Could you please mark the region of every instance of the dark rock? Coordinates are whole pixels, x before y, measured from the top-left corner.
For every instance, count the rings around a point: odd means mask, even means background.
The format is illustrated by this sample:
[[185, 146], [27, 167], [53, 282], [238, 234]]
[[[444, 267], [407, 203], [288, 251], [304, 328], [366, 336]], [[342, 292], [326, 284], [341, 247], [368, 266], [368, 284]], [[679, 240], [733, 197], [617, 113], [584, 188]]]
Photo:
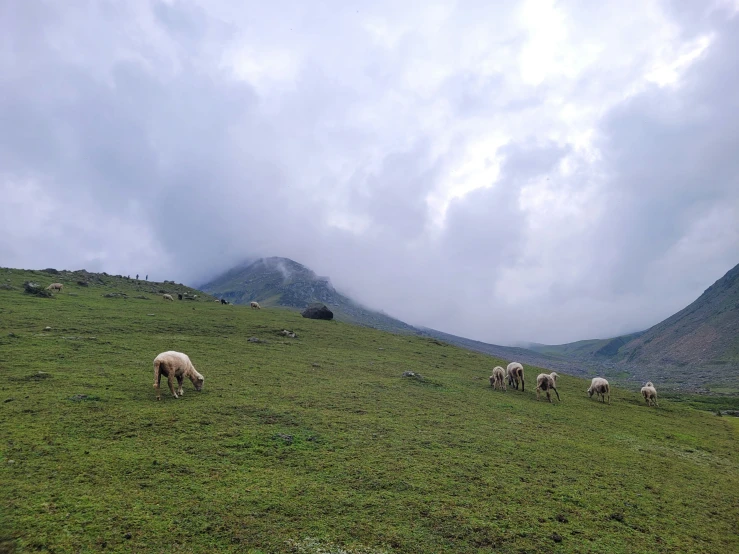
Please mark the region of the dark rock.
[[551, 537], [553, 541], [557, 543], [561, 543], [563, 539], [562, 538], [559, 534], [555, 533], [553, 533]]
[[31, 282], [27, 280], [24, 284], [24, 290], [26, 293], [35, 295], [43, 297], [51, 297], [53, 296], [51, 292], [46, 290], [36, 283]]
[[301, 314], [303, 317], [312, 319], [329, 320], [333, 319], [333, 312], [324, 305], [318, 306], [311, 306], [305, 309]]
[[47, 268], [43, 270], [43, 271], [47, 273], [57, 275], [61, 273], [57, 270], [53, 268]]
[[557, 521], [558, 521], [562, 523], [568, 523], [568, 520], [566, 516], [562, 514], [560, 514], [556, 516]]
[[418, 380], [423, 380], [423, 378], [420, 374], [413, 372], [409, 371], [405, 371], [402, 375], [402, 377], [409, 378], [414, 378]]
[[623, 522], [624, 520], [624, 514], [620, 513], [615, 513], [611, 514], [610, 518], [619, 522]]
[[77, 283], [77, 285], [84, 287], [88, 287], [89, 285], [90, 284], [86, 281], [82, 280], [78, 280]]
[[124, 535], [125, 540], [126, 539], [130, 539], [132, 538], [132, 534], [129, 532]]

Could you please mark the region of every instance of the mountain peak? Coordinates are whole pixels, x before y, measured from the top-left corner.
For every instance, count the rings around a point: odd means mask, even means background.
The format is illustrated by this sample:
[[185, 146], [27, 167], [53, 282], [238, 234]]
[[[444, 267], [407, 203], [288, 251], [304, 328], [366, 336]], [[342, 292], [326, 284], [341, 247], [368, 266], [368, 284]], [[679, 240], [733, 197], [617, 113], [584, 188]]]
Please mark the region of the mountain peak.
[[309, 268], [289, 258], [275, 257], [265, 257], [237, 266], [202, 286], [202, 289], [237, 304], [247, 304], [252, 301], [257, 301], [263, 306], [278, 306], [296, 309], [302, 309], [313, 303], [322, 303], [331, 308], [338, 320], [395, 332], [415, 332], [414, 328], [385, 314], [366, 308], [335, 290], [330, 281], [329, 277], [319, 276]]

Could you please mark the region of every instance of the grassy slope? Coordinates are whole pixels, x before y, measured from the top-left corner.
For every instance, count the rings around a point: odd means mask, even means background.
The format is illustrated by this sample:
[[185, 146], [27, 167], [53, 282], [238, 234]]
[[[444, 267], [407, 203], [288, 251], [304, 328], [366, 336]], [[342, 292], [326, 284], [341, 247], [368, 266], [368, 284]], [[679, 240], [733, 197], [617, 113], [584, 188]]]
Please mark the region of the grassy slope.
[[[16, 290], [0, 290], [0, 549], [16, 544], [18, 551], [130, 551], [339, 552], [337, 544], [349, 552], [572, 552], [739, 552], [739, 475], [737, 459], [737, 418], [719, 417], [664, 400], [658, 409], [645, 408], [634, 393], [615, 390], [611, 407], [587, 399], [584, 380], [561, 377], [562, 404], [536, 403], [532, 385], [536, 371], [529, 367], [527, 392], [492, 392], [485, 380], [498, 360], [419, 337], [399, 336], [340, 323], [307, 320], [292, 312], [197, 302], [104, 298], [100, 295], [132, 284], [68, 288], [53, 299], [34, 298]], [[196, 393], [188, 382], [184, 399], [154, 402], [152, 358], [169, 348], [187, 352], [205, 378], [204, 392]], [[30, 272], [0, 270], [0, 281], [19, 287]], [[406, 369], [424, 374], [424, 383], [399, 377]], [[298, 331], [298, 339], [283, 339], [275, 333], [284, 328]], [[269, 342], [249, 343], [251, 335]]]

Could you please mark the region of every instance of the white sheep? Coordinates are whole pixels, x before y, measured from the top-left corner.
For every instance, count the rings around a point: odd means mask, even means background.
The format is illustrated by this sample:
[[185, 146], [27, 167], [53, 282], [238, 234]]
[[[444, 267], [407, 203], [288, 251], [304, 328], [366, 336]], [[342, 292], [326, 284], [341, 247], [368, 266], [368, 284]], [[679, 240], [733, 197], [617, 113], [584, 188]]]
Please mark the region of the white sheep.
[[657, 401], [657, 392], [652, 382], [647, 382], [645, 386], [641, 388], [641, 392], [648, 406], [650, 406], [653, 402], [655, 406], [658, 406]]
[[495, 388], [499, 388], [506, 391], [505, 377], [505, 373], [502, 367], [496, 366], [493, 370], [492, 374], [489, 378], [490, 383], [491, 387]]
[[[181, 397], [184, 393], [182, 386], [184, 377], [188, 377], [191, 380], [197, 391], [201, 391], [204, 383], [204, 378], [195, 368], [190, 359], [186, 354], [175, 351], [163, 352], [156, 356], [153, 363], [154, 367], [154, 387], [156, 390], [156, 400], [160, 400], [160, 380], [162, 375], [167, 377], [170, 390], [175, 398]], [[177, 392], [174, 388], [174, 380], [176, 377], [178, 384]]]
[[261, 308], [258, 302], [254, 301], [250, 302], [251, 309], [261, 309]]
[[596, 377], [592, 379], [590, 388], [587, 391], [588, 395], [592, 398], [593, 394], [597, 394], [596, 399], [600, 396], [603, 402], [605, 402], [605, 396], [608, 395], [608, 404], [610, 404], [610, 386], [607, 380], [600, 377]]
[[63, 284], [59, 283], [53, 283], [46, 287], [46, 290], [53, 290], [61, 292], [63, 288]]
[[169, 294], [163, 294], [163, 299], [166, 300], [173, 301], [173, 297]]
[[506, 373], [508, 380], [508, 386], [514, 386], [517, 390], [519, 387], [519, 380], [521, 384], [521, 390], [525, 392], [524, 377], [524, 369], [521, 363], [516, 362], [512, 362], [507, 365]]
[[540, 390], [546, 392], [546, 396], [550, 403], [552, 402], [549, 391], [552, 390], [556, 393], [558, 400], [561, 401], [556, 386], [556, 380], [558, 375], [555, 371], [550, 374], [539, 374], [537, 378], [537, 385], [536, 389], [537, 399], [538, 401], [539, 399]]

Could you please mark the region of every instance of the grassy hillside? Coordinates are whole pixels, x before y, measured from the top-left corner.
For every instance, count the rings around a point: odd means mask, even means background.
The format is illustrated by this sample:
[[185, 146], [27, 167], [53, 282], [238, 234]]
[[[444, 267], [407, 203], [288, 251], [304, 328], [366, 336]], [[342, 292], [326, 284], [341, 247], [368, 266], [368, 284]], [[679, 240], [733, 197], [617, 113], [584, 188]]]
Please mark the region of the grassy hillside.
[[[0, 268], [0, 396], [0, 552], [293, 552], [297, 553], [650, 552], [739, 552], [739, 469], [737, 459], [738, 419], [692, 409], [684, 403], [662, 399], [659, 409], [645, 407], [635, 393], [616, 389], [611, 407], [589, 400], [584, 380], [561, 376], [561, 403], [536, 402], [533, 383], [536, 370], [527, 366], [527, 391], [492, 391], [486, 381], [498, 360], [423, 337], [396, 335], [337, 322], [307, 320], [292, 311], [228, 306], [199, 300], [170, 302], [136, 290], [137, 283], [119, 279], [81, 286], [69, 278], [63, 292], [46, 299], [22, 293], [22, 283], [30, 278], [45, 285], [61, 277]], [[184, 398], [154, 401], [152, 359], [169, 348], [187, 352], [206, 381], [201, 394], [186, 382]], [[282, 328], [298, 332], [296, 340], [278, 336]], [[420, 372], [422, 380], [400, 377], [404, 371]], [[109, 292], [127, 293], [127, 297], [104, 297]]]
[[326, 304], [332, 311], [336, 320], [398, 333], [416, 333], [415, 328], [384, 313], [368, 309], [335, 290], [327, 277], [319, 277], [312, 270], [290, 259], [277, 257], [258, 259], [232, 269], [202, 286], [204, 290], [238, 304], [248, 304], [252, 301], [257, 301], [264, 306], [278, 306], [301, 310], [313, 303]]

